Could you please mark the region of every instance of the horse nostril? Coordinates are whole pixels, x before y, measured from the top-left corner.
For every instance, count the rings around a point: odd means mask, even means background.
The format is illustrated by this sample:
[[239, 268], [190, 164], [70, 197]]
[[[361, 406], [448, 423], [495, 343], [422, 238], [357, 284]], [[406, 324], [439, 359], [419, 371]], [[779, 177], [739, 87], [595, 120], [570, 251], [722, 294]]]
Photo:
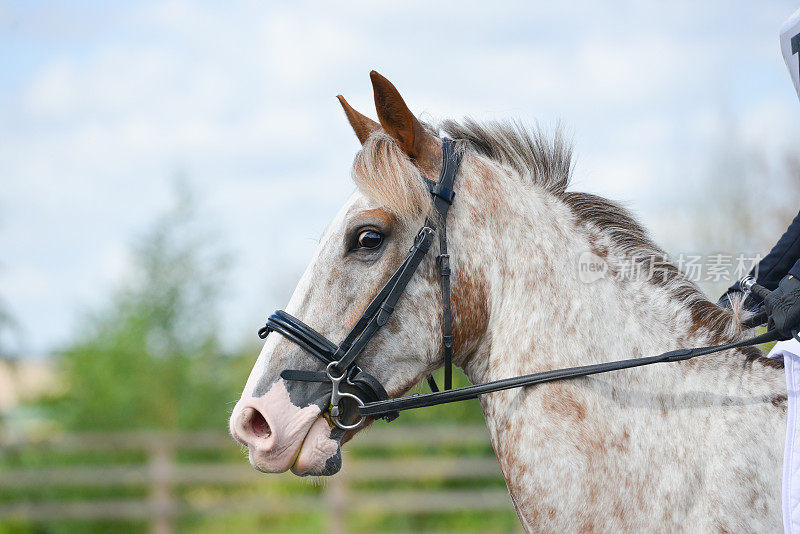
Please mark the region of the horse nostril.
[[271, 430], [266, 420], [262, 414], [257, 410], [253, 409], [250, 419], [250, 423], [252, 430], [256, 437], [261, 437], [259, 438], [268, 437], [271, 435]]
[[239, 411], [232, 424], [234, 437], [246, 446], [252, 445], [252, 440], [259, 439], [269, 438], [272, 433], [269, 425], [263, 414], [255, 408], [251, 406], [247, 406]]

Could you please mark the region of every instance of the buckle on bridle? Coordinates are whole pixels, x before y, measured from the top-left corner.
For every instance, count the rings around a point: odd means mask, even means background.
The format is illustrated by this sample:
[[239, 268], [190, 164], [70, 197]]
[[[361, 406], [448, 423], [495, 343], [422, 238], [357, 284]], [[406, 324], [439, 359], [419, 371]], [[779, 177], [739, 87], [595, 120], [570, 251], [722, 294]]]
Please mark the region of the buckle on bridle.
[[343, 414], [339, 405], [341, 400], [347, 398], [355, 401], [358, 407], [363, 407], [365, 403], [357, 396], [350, 393], [340, 391], [339, 386], [343, 380], [347, 383], [353, 386], [349, 379], [347, 370], [343, 371], [338, 376], [334, 373], [338, 370], [337, 365], [338, 361], [332, 361], [327, 366], [325, 372], [331, 383], [332, 388], [331, 395], [330, 407], [329, 411], [331, 420], [336, 426], [344, 430], [352, 430], [361, 426], [366, 421], [366, 416], [360, 415], [358, 420], [355, 423], [349, 424], [344, 423], [341, 418]]
[[436, 258], [436, 262], [439, 268], [440, 274], [442, 276], [450, 276], [451, 272], [450, 267], [450, 254], [441, 254]]
[[430, 236], [431, 238], [435, 232], [434, 228], [433, 228], [426, 223], [419, 231], [416, 237], [415, 236], [415, 241], [414, 245], [417, 246]]

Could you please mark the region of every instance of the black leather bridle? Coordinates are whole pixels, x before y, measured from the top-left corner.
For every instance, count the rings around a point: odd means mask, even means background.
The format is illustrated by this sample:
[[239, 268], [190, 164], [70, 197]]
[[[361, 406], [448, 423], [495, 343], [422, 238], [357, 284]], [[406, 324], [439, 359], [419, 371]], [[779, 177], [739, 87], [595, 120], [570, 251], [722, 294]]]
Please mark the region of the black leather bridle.
[[[269, 316], [265, 326], [259, 330], [259, 337], [264, 338], [271, 332], [277, 332], [301, 347], [325, 364], [325, 372], [301, 370], [283, 370], [280, 375], [285, 380], [313, 382], [331, 382], [330, 416], [336, 426], [347, 430], [359, 427], [366, 420], [366, 415], [360, 414], [357, 420], [349, 423], [343, 419], [344, 410], [339, 401], [347, 398], [360, 408], [371, 402], [387, 401], [389, 397], [385, 389], [376, 378], [360, 369], [356, 364], [357, 358], [381, 327], [385, 325], [413, 275], [430, 248], [434, 235], [438, 233], [440, 252], [436, 259], [440, 277], [443, 313], [442, 323], [444, 363], [444, 390], [452, 389], [452, 354], [453, 344], [450, 290], [450, 264], [447, 249], [446, 222], [448, 210], [454, 199], [454, 181], [460, 165], [461, 154], [452, 140], [445, 138], [442, 142], [442, 168], [438, 182], [425, 180], [433, 199], [437, 222], [427, 217], [405, 258], [377, 295], [369, 304], [359, 320], [338, 346], [311, 327], [281, 309]], [[390, 422], [398, 416], [397, 411], [389, 411], [379, 415]], [[357, 391], [359, 395], [342, 391], [342, 381]], [[430, 375], [427, 380], [433, 392], [440, 391]]]
[[[335, 425], [346, 430], [358, 428], [371, 416], [391, 421], [398, 417], [400, 411], [471, 399], [487, 393], [652, 364], [681, 361], [716, 352], [773, 341], [780, 338], [780, 334], [773, 329], [755, 337], [727, 344], [668, 351], [659, 355], [548, 371], [452, 389], [452, 357], [453, 343], [450, 292], [450, 264], [447, 249], [446, 220], [448, 211], [454, 199], [454, 181], [460, 165], [461, 154], [452, 140], [446, 138], [442, 140], [443, 160], [439, 182], [424, 179], [432, 195], [437, 221], [427, 217], [404, 260], [370, 303], [357, 323], [338, 346], [311, 327], [281, 309], [273, 313], [258, 333], [263, 340], [270, 332], [276, 332], [303, 348], [325, 365], [325, 371], [283, 370], [280, 375], [284, 380], [331, 383], [330, 418]], [[380, 382], [357, 366], [355, 362], [368, 343], [388, 320], [411, 278], [429, 249], [437, 232], [439, 237], [440, 253], [436, 260], [440, 276], [443, 312], [444, 389], [440, 391], [431, 375], [427, 380], [433, 392], [391, 399]], [[358, 406], [358, 418], [350, 422], [344, 420], [345, 411], [341, 403], [347, 398]], [[763, 297], [770, 291], [751, 282], [745, 288]], [[346, 384], [355, 394], [342, 390], [342, 383]]]

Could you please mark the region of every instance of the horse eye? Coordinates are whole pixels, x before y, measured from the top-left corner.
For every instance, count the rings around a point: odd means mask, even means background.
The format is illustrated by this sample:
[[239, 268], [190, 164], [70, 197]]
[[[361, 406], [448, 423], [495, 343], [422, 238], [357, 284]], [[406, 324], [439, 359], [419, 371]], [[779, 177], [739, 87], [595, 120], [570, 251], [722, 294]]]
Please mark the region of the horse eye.
[[382, 244], [383, 236], [378, 232], [374, 230], [364, 230], [359, 233], [358, 238], [358, 244], [359, 248], [368, 249], [373, 249], [378, 247]]

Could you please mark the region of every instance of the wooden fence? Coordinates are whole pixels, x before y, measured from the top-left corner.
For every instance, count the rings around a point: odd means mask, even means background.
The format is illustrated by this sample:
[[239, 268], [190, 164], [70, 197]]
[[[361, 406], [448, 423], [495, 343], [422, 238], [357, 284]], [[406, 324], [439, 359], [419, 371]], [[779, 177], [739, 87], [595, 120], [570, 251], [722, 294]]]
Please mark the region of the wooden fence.
[[[226, 451], [236, 447], [229, 436], [217, 433], [132, 433], [61, 435], [42, 440], [3, 440], [0, 444], [3, 455], [27, 453], [34, 449], [57, 458], [67, 455], [118, 454], [141, 454], [143, 461], [101, 464], [38, 465], [34, 467], [0, 467], [0, 489], [5, 495], [33, 490], [92, 489], [101, 495], [103, 490], [145, 489], [137, 496], [111, 499], [101, 498], [6, 499], [5, 503], [0, 500], [0, 520], [43, 522], [58, 520], [105, 521], [147, 521], [155, 533], [173, 532], [178, 521], [185, 516], [245, 513], [273, 516], [314, 511], [325, 513], [325, 530], [335, 534], [346, 530], [346, 514], [353, 510], [363, 513], [419, 514], [463, 511], [512, 511], [511, 502], [506, 489], [500, 482], [501, 476], [496, 459], [488, 449], [488, 437], [483, 426], [381, 426], [364, 432], [344, 448], [355, 453], [345, 452], [343, 469], [314, 493], [308, 493], [309, 486], [292, 475], [265, 475], [257, 473], [241, 455], [209, 461], [178, 460], [181, 455]], [[256, 489], [245, 496], [221, 492], [188, 497], [184, 490], [208, 485]], [[307, 490], [296, 494], [263, 496], [260, 490], [269, 489], [269, 484], [295, 485]], [[430, 481], [471, 482], [459, 488], [425, 483]], [[392, 450], [402, 450], [401, 454], [380, 454]], [[463, 451], [472, 449], [467, 457]]]

